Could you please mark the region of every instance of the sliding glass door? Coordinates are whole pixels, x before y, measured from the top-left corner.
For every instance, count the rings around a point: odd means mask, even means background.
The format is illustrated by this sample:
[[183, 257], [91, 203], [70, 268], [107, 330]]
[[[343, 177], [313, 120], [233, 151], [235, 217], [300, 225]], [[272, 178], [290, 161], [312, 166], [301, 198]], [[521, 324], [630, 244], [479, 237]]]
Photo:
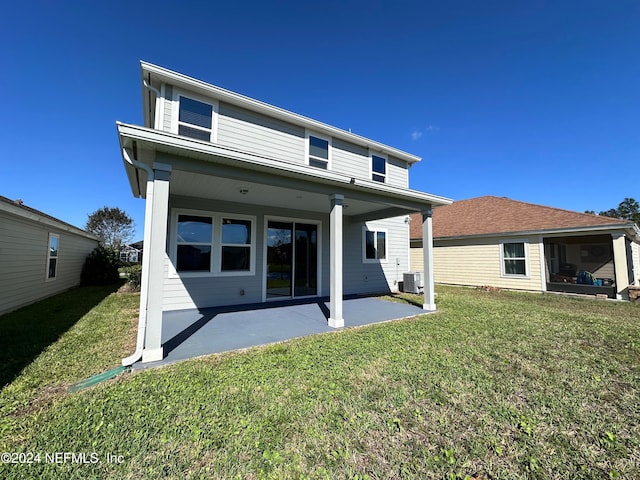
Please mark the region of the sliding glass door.
[[318, 225], [298, 222], [278, 221], [268, 221], [267, 229], [266, 282], [267, 299], [313, 296], [318, 294], [317, 284], [318, 278]]

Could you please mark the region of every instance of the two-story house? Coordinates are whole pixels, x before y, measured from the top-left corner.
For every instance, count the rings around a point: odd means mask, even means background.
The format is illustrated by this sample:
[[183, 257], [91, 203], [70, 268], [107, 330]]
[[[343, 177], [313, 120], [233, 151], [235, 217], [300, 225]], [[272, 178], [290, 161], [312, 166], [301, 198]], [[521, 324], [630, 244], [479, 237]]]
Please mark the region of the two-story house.
[[138, 345], [137, 352], [122, 363], [133, 363], [142, 355], [143, 362], [162, 359], [162, 312], [224, 305], [253, 304], [285, 299], [329, 297], [329, 326], [343, 327], [342, 295], [396, 291], [402, 273], [409, 270], [409, 236], [408, 213], [423, 213], [425, 290], [424, 309], [435, 309], [430, 249], [432, 207], [452, 203], [446, 198], [409, 189], [409, 168], [421, 158], [380, 143], [157, 66], [141, 62], [144, 126], [117, 123], [122, 156], [133, 194], [146, 199], [143, 270]]

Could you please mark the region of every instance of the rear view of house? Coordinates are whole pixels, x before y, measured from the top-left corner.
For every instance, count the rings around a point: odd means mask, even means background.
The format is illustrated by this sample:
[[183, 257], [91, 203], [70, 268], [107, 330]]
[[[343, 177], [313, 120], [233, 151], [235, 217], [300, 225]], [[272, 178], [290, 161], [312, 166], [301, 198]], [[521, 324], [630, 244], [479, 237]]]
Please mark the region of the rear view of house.
[[19, 201], [12, 201], [0, 195], [0, 315], [79, 285], [82, 268], [86, 258], [91, 251], [98, 246], [98, 239], [93, 235], [37, 210], [25, 206]]
[[[434, 210], [433, 223], [434, 247], [434, 276], [437, 283], [461, 285], [489, 285], [504, 288], [538, 291], [552, 291], [585, 294], [605, 294], [611, 298], [627, 299], [629, 286], [640, 286], [640, 230], [633, 222], [554, 208], [517, 201], [502, 197], [487, 196], [460, 201]], [[412, 262], [420, 263], [422, 258], [419, 228], [412, 227]]]
[[[422, 213], [426, 271], [430, 266], [431, 207], [450, 203], [449, 199], [409, 189], [409, 167], [420, 158], [380, 143], [157, 66], [141, 62], [144, 126], [117, 123], [121, 152], [133, 195], [146, 198], [146, 206], [140, 324], [137, 353], [122, 362], [135, 362], [141, 353], [143, 362], [163, 359], [162, 320], [163, 312], [228, 305], [241, 305], [329, 296], [330, 302], [329, 326], [343, 327], [342, 295], [396, 291], [402, 274], [409, 266], [409, 213]], [[428, 276], [424, 304], [426, 309], [435, 309], [432, 278]]]

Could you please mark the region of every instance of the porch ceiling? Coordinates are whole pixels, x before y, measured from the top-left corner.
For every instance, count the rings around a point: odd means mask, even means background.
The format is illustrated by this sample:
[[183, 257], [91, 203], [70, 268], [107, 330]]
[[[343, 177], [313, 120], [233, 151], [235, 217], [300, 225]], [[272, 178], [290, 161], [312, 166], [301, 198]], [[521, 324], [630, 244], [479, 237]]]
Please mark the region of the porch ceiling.
[[[244, 180], [199, 174], [185, 171], [176, 170], [171, 173], [170, 194], [177, 195], [228, 201], [245, 204], [254, 204], [275, 207], [326, 213], [329, 209], [329, 200], [327, 195], [309, 191], [303, 188], [297, 189], [271, 185]], [[344, 216], [364, 215], [389, 208], [389, 205], [351, 198], [346, 194]]]

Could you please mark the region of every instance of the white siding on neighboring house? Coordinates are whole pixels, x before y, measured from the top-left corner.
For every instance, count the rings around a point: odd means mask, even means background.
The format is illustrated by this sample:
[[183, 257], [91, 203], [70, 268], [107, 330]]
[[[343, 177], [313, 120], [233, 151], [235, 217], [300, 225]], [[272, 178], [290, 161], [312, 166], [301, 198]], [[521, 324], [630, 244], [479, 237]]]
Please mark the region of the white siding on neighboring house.
[[[82, 267], [88, 254], [98, 245], [97, 241], [51, 226], [38, 223], [0, 210], [0, 314], [2, 314], [79, 285]], [[47, 278], [49, 239], [50, 234], [58, 236], [59, 242], [55, 278]]]
[[636, 243], [631, 243], [632, 258], [632, 262], [634, 271], [635, 282], [633, 283], [637, 286], [640, 286], [640, 245]]
[[528, 265], [527, 270], [528, 275], [521, 277], [502, 275], [501, 244], [499, 238], [454, 240], [434, 240], [434, 278], [436, 283], [479, 286], [488, 285], [503, 288], [540, 291], [542, 285], [539, 242], [536, 236], [526, 239]]

